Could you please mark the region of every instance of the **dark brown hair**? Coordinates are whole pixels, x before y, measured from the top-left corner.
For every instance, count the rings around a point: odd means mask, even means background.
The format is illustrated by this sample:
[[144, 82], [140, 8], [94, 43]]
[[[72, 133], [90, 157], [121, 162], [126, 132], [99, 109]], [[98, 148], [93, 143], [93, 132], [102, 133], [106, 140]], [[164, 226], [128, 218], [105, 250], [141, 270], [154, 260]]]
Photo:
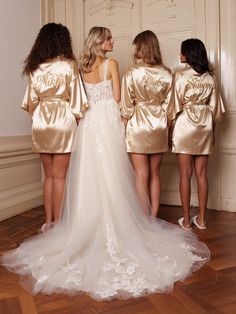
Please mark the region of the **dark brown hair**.
[[67, 27], [61, 24], [52, 23], [48, 23], [41, 28], [38, 34], [34, 44], [29, 54], [24, 63], [23, 75], [28, 75], [37, 69], [39, 65], [47, 60], [55, 58], [59, 56], [64, 57], [68, 59], [76, 60], [72, 48], [71, 36]]
[[182, 42], [181, 47], [181, 54], [185, 56], [186, 60], [186, 63], [190, 65], [197, 73], [202, 74], [208, 71], [211, 75], [212, 70], [210, 70], [209, 65], [207, 54], [205, 46], [201, 40], [195, 38], [191, 38]]

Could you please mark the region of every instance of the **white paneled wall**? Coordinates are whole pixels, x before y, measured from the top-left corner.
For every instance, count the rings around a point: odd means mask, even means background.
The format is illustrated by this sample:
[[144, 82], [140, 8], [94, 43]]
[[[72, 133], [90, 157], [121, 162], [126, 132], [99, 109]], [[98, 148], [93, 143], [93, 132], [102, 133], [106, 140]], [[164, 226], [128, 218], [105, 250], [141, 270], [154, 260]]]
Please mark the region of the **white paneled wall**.
[[236, 90], [235, 86], [236, 78], [236, 43], [235, 38], [236, 18], [235, 20], [236, 12], [236, 0], [220, 0], [220, 21], [221, 27], [220, 31], [221, 43], [220, 47], [221, 65], [220, 72], [221, 70], [221, 87], [227, 106], [227, 112], [221, 124], [220, 133], [220, 167], [221, 171], [220, 184], [220, 189], [221, 207], [226, 210], [232, 211], [236, 211]]

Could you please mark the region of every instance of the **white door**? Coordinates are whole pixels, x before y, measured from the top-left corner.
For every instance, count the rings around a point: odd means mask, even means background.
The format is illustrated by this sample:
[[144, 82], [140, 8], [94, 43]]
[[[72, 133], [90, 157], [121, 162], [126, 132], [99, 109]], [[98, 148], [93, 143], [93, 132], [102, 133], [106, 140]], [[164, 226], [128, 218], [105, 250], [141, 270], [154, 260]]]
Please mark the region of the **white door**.
[[140, 18], [141, 12], [140, 1], [129, 1], [121, 0], [123, 1], [116, 0], [111, 1], [89, 0], [85, 0], [84, 3], [84, 14], [85, 36], [87, 36], [89, 29], [94, 26], [103, 26], [107, 27], [111, 30], [113, 38], [115, 42], [114, 46], [114, 50], [111, 56], [118, 60], [120, 71], [121, 76], [122, 76], [126, 68], [131, 64], [132, 60], [131, 56], [132, 52], [132, 41], [134, 37], [141, 29], [141, 22]]

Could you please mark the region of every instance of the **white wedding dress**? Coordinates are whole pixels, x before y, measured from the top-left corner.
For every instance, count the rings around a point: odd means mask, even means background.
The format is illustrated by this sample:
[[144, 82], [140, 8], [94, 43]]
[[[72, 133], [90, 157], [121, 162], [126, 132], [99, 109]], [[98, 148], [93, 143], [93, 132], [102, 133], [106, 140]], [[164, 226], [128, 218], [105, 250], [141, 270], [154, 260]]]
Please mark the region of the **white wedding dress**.
[[[22, 243], [18, 249], [7, 253], [2, 258], [0, 262], [10, 270], [24, 276], [33, 294], [41, 292], [48, 294], [57, 292], [71, 294], [85, 292], [97, 300], [136, 297], [150, 293], [171, 291], [175, 281], [182, 280], [201, 267], [209, 260], [210, 254], [208, 249], [192, 232], [184, 231], [179, 227], [161, 220], [145, 216], [135, 191], [134, 174], [125, 148], [124, 129], [121, 119], [118, 106], [113, 98], [111, 81], [104, 79], [102, 83], [94, 84], [84, 83], [90, 106], [84, 117], [80, 122], [75, 138], [67, 179], [67, 186], [64, 197], [63, 216], [60, 222], [45, 234], [38, 235]], [[107, 62], [105, 62], [105, 77], [106, 73]]]

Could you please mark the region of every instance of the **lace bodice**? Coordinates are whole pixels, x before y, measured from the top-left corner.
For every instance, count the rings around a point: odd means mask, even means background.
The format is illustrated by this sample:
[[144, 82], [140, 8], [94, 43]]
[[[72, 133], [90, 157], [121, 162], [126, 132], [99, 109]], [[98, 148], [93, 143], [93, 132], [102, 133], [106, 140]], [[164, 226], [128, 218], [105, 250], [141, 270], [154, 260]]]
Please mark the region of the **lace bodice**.
[[88, 83], [84, 81], [84, 84], [88, 100], [90, 104], [95, 104], [101, 101], [107, 100], [111, 100], [113, 99], [112, 82], [111, 80], [106, 80], [107, 74], [107, 70], [109, 58], [104, 63], [104, 80], [101, 82], [93, 84], [92, 83]]

